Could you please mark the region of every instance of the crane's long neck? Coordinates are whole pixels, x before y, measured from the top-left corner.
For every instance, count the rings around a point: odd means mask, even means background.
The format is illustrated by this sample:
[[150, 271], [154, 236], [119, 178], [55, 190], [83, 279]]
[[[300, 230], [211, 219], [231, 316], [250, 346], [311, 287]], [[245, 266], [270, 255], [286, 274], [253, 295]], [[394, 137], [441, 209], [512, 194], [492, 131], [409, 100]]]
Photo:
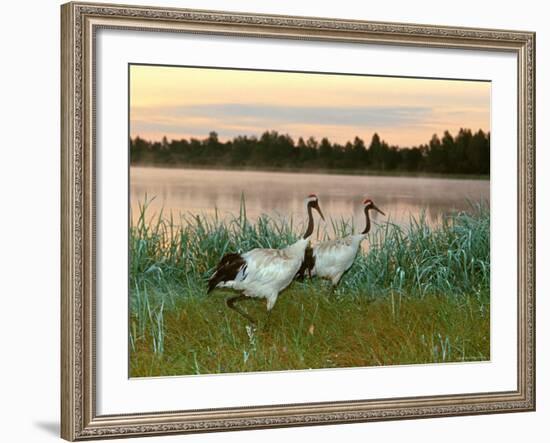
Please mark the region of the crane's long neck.
[[308, 223], [307, 228], [303, 236], [303, 240], [308, 238], [312, 235], [314, 228], [314, 222], [312, 212], [312, 206], [311, 202], [308, 202], [307, 207]]
[[366, 224], [365, 228], [361, 234], [364, 235], [368, 234], [368, 233], [370, 230], [371, 226], [371, 222], [369, 214], [369, 208], [367, 207], [365, 207], [365, 211], [364, 209], [366, 220]]

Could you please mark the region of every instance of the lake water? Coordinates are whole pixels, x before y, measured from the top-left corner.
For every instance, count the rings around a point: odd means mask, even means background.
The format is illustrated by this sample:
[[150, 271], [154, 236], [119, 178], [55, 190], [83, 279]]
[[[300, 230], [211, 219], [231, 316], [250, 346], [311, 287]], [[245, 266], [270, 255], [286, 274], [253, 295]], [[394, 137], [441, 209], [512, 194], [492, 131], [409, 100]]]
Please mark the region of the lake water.
[[316, 193], [326, 218], [349, 218], [353, 215], [357, 228], [363, 230], [364, 218], [362, 211], [362, 200], [370, 197], [387, 216], [371, 211], [373, 220], [378, 221], [390, 220], [399, 224], [406, 224], [411, 216], [418, 216], [424, 211], [429, 224], [438, 224], [445, 215], [457, 211], [469, 210], [469, 202], [489, 201], [490, 192], [488, 180], [371, 176], [364, 176], [270, 172], [130, 167], [130, 202], [134, 221], [138, 210], [138, 202], [156, 197], [151, 203], [149, 215], [164, 208], [164, 214], [211, 214], [217, 210], [220, 217], [238, 215], [241, 196], [244, 192], [248, 218], [255, 219], [263, 213], [275, 216], [286, 217], [293, 216], [296, 221], [304, 221], [304, 199], [308, 194]]

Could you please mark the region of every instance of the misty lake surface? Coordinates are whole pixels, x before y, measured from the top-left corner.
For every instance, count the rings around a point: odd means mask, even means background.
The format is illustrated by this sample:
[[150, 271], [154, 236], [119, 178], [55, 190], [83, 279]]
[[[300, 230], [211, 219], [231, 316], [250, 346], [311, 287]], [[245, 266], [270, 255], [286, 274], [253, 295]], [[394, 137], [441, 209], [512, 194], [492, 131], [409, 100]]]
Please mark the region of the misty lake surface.
[[471, 207], [470, 202], [490, 202], [490, 184], [488, 180], [346, 175], [275, 172], [224, 170], [180, 169], [145, 167], [130, 167], [130, 202], [133, 221], [137, 220], [139, 204], [154, 197], [149, 206], [148, 215], [158, 214], [162, 207], [165, 217], [172, 213], [176, 221], [180, 220], [179, 215], [201, 214], [212, 215], [217, 211], [220, 218], [238, 217], [241, 197], [244, 193], [248, 219], [255, 220], [262, 214], [278, 217], [293, 217], [296, 222], [301, 223], [305, 220], [304, 199], [308, 194], [315, 193], [319, 198], [320, 205], [327, 220], [353, 217], [356, 232], [363, 229], [364, 219], [362, 203], [365, 198], [371, 198], [385, 214], [386, 218], [371, 210], [372, 220], [380, 222], [387, 220], [406, 226], [411, 216], [418, 217], [423, 213], [430, 224], [439, 224], [444, 216], [457, 211], [468, 211]]

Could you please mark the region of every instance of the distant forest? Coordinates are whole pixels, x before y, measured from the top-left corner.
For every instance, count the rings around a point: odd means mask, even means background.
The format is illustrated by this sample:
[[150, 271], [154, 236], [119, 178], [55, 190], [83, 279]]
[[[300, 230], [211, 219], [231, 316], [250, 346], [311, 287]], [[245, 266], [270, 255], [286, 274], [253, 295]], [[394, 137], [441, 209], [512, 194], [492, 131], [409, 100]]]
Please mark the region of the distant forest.
[[239, 136], [225, 142], [219, 141], [217, 132], [211, 132], [207, 138], [201, 140], [193, 138], [168, 141], [165, 136], [161, 142], [147, 141], [139, 137], [130, 140], [131, 164], [136, 165], [219, 167], [251, 169], [279, 169], [328, 170], [358, 172], [380, 171], [426, 173], [488, 175], [490, 171], [490, 134], [480, 130], [474, 133], [469, 129], [461, 129], [455, 137], [447, 131], [440, 137], [434, 134], [429, 142], [418, 146], [404, 147], [389, 145], [375, 133], [368, 144], [359, 137], [345, 144], [331, 143], [326, 137], [319, 141], [312, 137], [306, 140], [300, 137], [296, 143], [289, 135], [284, 135], [274, 131], [267, 131], [259, 137]]

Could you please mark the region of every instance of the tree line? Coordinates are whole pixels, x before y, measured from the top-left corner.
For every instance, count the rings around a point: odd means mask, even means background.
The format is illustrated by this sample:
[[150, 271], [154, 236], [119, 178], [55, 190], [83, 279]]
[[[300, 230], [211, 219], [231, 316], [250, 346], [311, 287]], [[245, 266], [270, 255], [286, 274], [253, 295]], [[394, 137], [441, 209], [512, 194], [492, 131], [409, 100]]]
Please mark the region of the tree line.
[[368, 145], [359, 136], [344, 144], [332, 143], [325, 137], [319, 141], [313, 137], [304, 140], [301, 136], [296, 142], [288, 135], [266, 130], [260, 137], [250, 136], [239, 136], [224, 142], [220, 141], [216, 132], [211, 132], [207, 138], [200, 140], [195, 138], [168, 141], [165, 136], [162, 141], [151, 142], [138, 137], [130, 139], [130, 152], [131, 164], [136, 165], [223, 167], [229, 168], [268, 169], [335, 170], [359, 172], [364, 171], [420, 172], [450, 174], [465, 174], [486, 175], [490, 174], [490, 134], [480, 130], [474, 133], [469, 129], [462, 129], [454, 136], [447, 131], [440, 137], [435, 133], [428, 143], [409, 147], [390, 145], [381, 139], [376, 132]]

